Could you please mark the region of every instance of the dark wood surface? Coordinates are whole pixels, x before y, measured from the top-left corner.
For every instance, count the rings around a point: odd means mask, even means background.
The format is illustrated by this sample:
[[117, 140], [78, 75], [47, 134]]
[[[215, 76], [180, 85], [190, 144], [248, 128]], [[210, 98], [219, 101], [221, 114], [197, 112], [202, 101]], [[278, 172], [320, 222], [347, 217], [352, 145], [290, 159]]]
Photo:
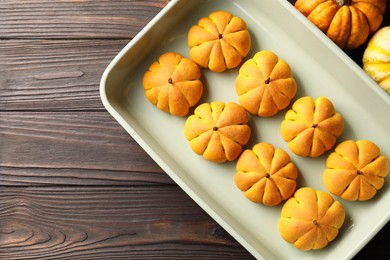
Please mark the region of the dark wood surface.
[[[0, 259], [231, 259], [253, 259], [251, 255], [179, 188], [105, 110], [99, 98], [99, 82], [104, 69], [115, 56], [170, 0], [137, 1], [133, 0], [1, 0], [0, 5]], [[390, 225], [389, 224], [354, 258], [359, 259], [370, 257], [381, 258], [390, 253], [387, 244], [390, 239]], [[357, 51], [349, 53], [358, 62], [361, 52]]]

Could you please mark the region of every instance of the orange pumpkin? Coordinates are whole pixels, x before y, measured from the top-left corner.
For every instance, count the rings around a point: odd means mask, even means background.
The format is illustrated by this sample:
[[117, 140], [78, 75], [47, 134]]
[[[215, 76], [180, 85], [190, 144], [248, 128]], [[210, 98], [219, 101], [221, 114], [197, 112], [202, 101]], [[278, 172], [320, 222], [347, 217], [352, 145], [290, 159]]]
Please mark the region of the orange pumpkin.
[[342, 49], [354, 49], [362, 45], [366, 41], [370, 34], [375, 32], [381, 25], [386, 7], [386, 0], [297, 0], [294, 6]]

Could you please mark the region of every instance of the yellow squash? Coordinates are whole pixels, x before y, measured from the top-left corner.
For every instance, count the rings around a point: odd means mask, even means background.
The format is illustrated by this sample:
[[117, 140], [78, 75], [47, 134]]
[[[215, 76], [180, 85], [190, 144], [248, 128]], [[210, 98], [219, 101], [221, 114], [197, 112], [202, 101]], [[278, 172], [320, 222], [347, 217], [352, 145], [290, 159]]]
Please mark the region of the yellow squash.
[[390, 26], [386, 26], [377, 31], [372, 37], [369, 42], [363, 56], [363, 68], [371, 78], [372, 78], [390, 95]]

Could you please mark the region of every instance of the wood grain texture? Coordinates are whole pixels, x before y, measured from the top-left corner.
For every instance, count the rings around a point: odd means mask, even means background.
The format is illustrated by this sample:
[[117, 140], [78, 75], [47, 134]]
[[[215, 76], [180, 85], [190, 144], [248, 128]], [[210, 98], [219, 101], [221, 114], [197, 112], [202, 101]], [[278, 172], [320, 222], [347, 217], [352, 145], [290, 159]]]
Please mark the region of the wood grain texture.
[[22, 110], [46, 111], [63, 110], [96, 110], [105, 111], [100, 99], [99, 90], [99, 83], [104, 70], [120, 50], [130, 41], [127, 40], [33, 40], [9, 40], [0, 42], [0, 110]]
[[91, 185], [172, 184], [173, 182], [147, 154], [107, 112], [49, 113], [26, 112], [22, 113], [10, 112], [0, 112], [0, 144], [2, 148], [0, 152], [0, 182], [4, 185], [46, 185], [53, 184]]
[[251, 259], [250, 254], [242, 249], [240, 245], [176, 186], [168, 187], [120, 187], [104, 188], [84, 187], [76, 188], [8, 188], [0, 190], [0, 255], [0, 259], [111, 259], [115, 258], [134, 259]]
[[2, 0], [0, 7], [0, 39], [32, 38], [57, 39], [72, 39], [99, 38], [104, 39], [123, 38], [130, 39], [134, 37], [170, 0], [145, 0], [141, 1], [133, 0], [59, 0], [55, 1], [47, 0], [30, 0], [28, 1]]
[[[232, 238], [174, 183], [104, 109], [99, 98], [99, 82], [104, 69], [115, 56], [170, 0], [30, 0], [0, 0], [0, 259], [254, 259], [251, 255]], [[390, 223], [353, 259], [386, 259], [388, 252], [386, 241], [390, 240]], [[363, 49], [347, 53], [358, 63]], [[390, 14], [383, 22], [389, 24]]]
[[251, 255], [231, 237], [201, 209], [168, 177], [103, 108], [99, 94], [99, 82], [104, 69], [115, 56], [169, 1], [152, 0], [148, 1], [94, 0], [43, 1], [39, 0], [27, 1], [5, 0], [0, 3], [0, 259], [195, 259], [252, 259]]

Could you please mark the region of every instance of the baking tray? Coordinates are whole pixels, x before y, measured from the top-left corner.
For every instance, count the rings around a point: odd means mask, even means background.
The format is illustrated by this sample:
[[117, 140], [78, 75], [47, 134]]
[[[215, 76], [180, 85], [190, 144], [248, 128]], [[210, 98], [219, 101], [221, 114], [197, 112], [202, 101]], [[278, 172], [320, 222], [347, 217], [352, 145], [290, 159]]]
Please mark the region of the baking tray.
[[[149, 65], [165, 52], [173, 51], [189, 58], [189, 49], [187, 45], [187, 31], [201, 18], [216, 10], [226, 10], [242, 18], [247, 22], [252, 38], [252, 47], [247, 59], [260, 50], [270, 50], [289, 63], [293, 71], [298, 87], [297, 95], [293, 101], [302, 96], [325, 96], [332, 101], [336, 109], [345, 119], [345, 129], [338, 142], [349, 139], [368, 139], [378, 144], [385, 156], [390, 157], [390, 140], [388, 136], [390, 108], [390, 99], [363, 70], [302, 15], [286, 0], [261, 1], [255, 0], [229, 0], [207, 1], [173, 0], [121, 51], [109, 65], [102, 76], [100, 89], [102, 101], [109, 112], [181, 188], [250, 252], [258, 259], [350, 259], [387, 223], [390, 217], [390, 205], [389, 176], [385, 182], [384, 187], [372, 200], [365, 202], [347, 202], [336, 197], [346, 208], [346, 220], [337, 238], [324, 249], [306, 252], [300, 251], [284, 241], [280, 236], [277, 227], [281, 206], [268, 207], [250, 202], [234, 184], [235, 162], [220, 164], [209, 162], [192, 152], [183, 132], [183, 127], [187, 117], [176, 117], [160, 111], [145, 98], [142, 86], [142, 78]], [[291, 153], [279, 133], [280, 124], [284, 117], [285, 110], [271, 118], [251, 117], [252, 137], [245, 149], [259, 142], [268, 142], [288, 152], [299, 170], [298, 187], [308, 186], [326, 191], [322, 178], [327, 153], [319, 158], [302, 158]], [[215, 73], [203, 69], [201, 75], [206, 89], [200, 103], [217, 100], [239, 102], [234, 87], [234, 81], [239, 69], [234, 69], [221, 73]]]

